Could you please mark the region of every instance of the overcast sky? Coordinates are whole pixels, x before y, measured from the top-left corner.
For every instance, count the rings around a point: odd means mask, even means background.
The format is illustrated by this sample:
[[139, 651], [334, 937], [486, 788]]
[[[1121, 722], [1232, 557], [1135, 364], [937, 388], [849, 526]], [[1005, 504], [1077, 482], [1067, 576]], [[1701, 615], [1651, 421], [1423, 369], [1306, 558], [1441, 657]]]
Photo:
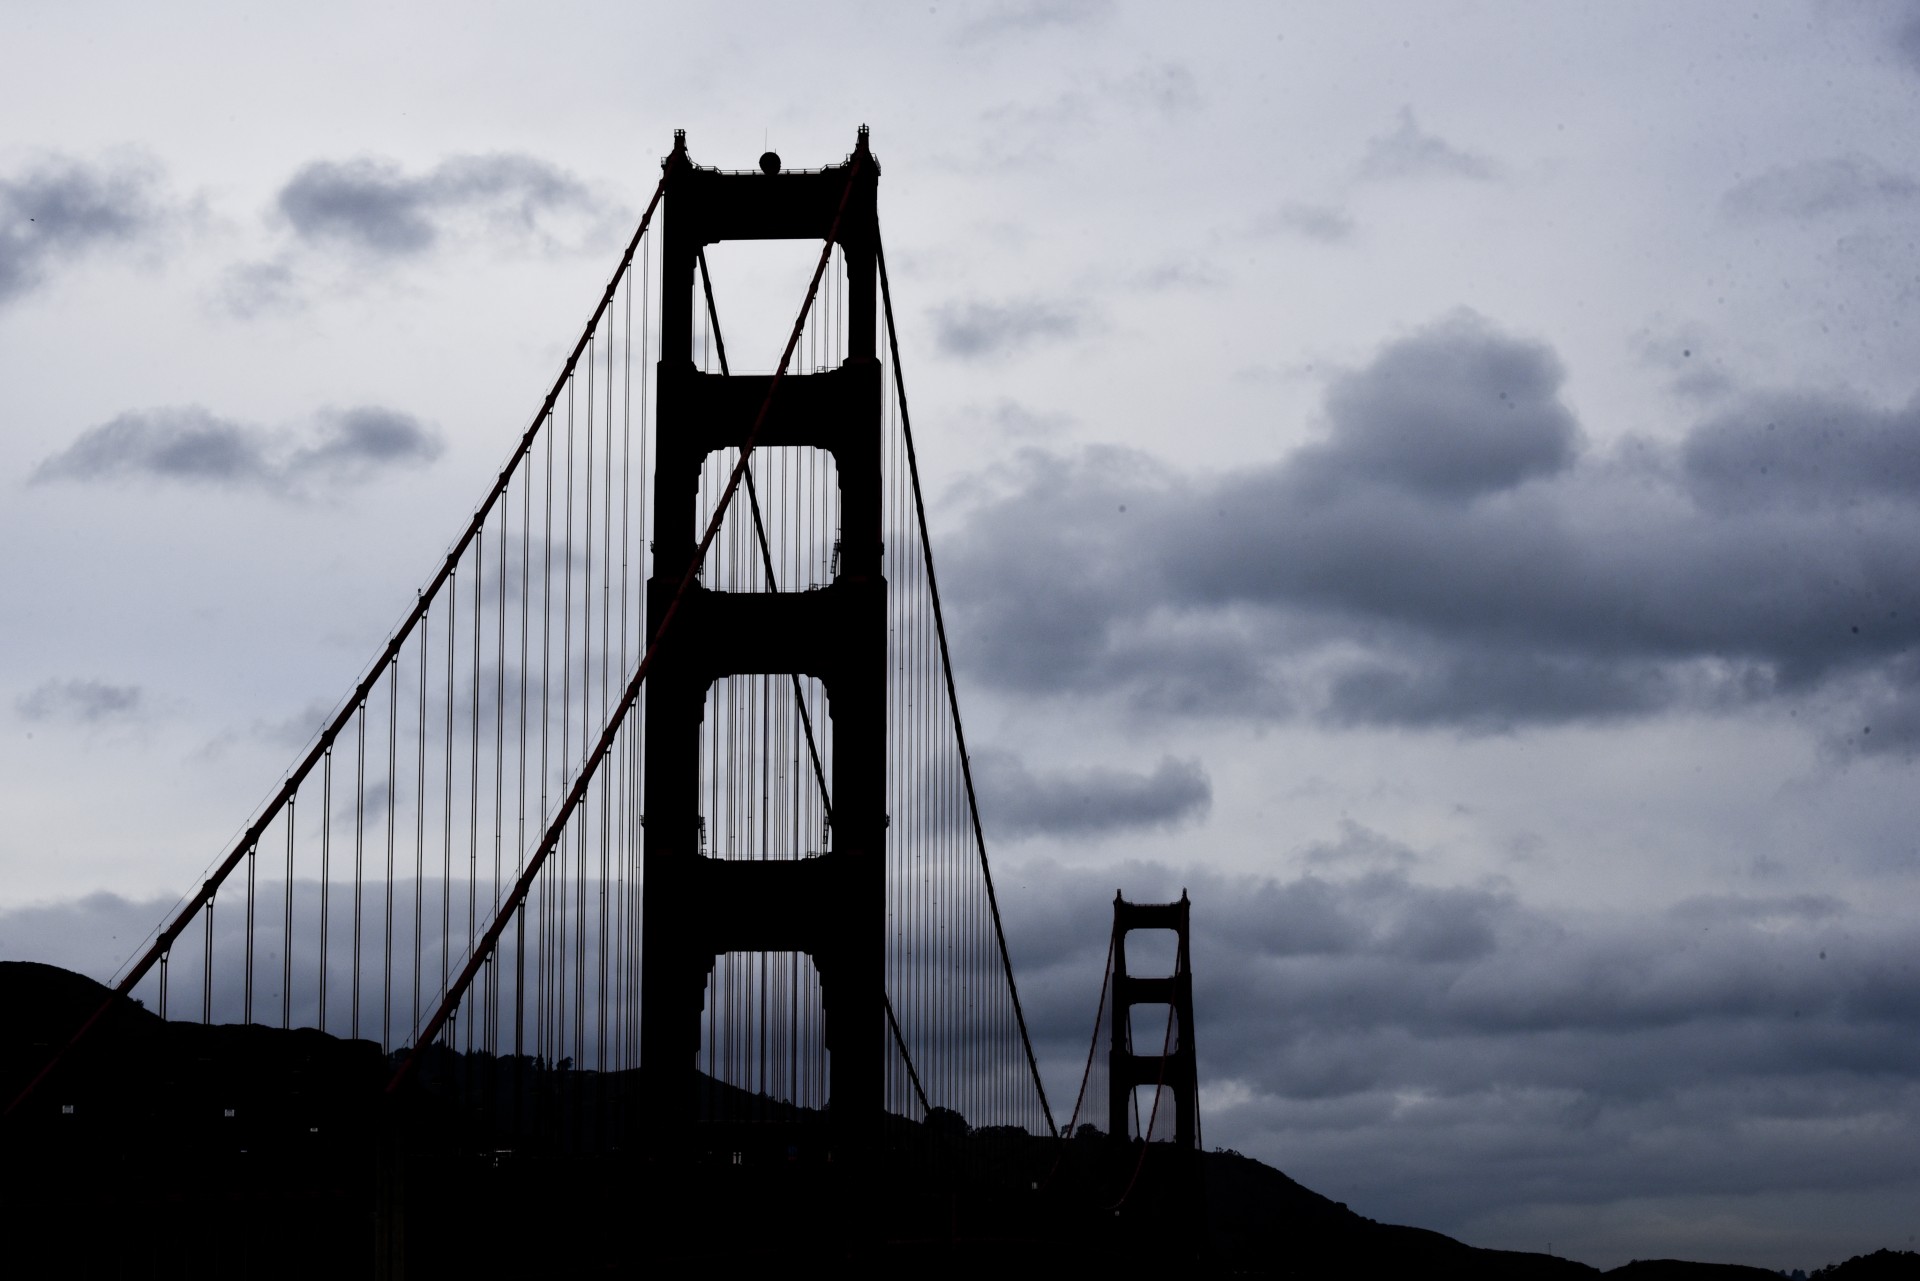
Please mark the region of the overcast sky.
[[[278, 7], [9, 4], [0, 19], [0, 953], [106, 974], [245, 821], [397, 621], [533, 411], [612, 267], [679, 127], [698, 162], [744, 168], [769, 144], [796, 166], [837, 162], [870, 124], [907, 371], [1009, 928], [1056, 1096], [1071, 1093], [1097, 990], [1111, 896], [1193, 895], [1204, 1132], [1371, 1216], [1606, 1265], [1658, 1254], [1807, 1268], [1881, 1246], [1912, 1248], [1920, 1185], [1920, 287], [1920, 7], [1892, 4], [1210, 6], [1171, 20], [1164, 4], [704, 5], [683, 18], [632, 5]], [[728, 331], [739, 365], [772, 366], [785, 303]], [[807, 264], [720, 247], [719, 282], [806, 273]]]

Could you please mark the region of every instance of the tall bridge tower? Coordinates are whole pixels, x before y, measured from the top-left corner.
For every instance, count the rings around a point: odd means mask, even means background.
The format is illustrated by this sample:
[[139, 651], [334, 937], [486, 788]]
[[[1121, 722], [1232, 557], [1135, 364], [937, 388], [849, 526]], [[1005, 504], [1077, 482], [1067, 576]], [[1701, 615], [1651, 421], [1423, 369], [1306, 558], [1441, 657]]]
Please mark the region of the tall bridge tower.
[[[1193, 1005], [1189, 939], [1190, 903], [1184, 889], [1178, 902], [1162, 904], [1130, 903], [1117, 892], [1114, 900], [1112, 998], [1109, 1069], [1109, 1133], [1117, 1138], [1129, 1133], [1128, 1112], [1137, 1086], [1158, 1086], [1172, 1093], [1175, 1105], [1175, 1145], [1182, 1149], [1196, 1149], [1199, 1142], [1197, 1119], [1197, 1071], [1193, 1033]], [[1126, 955], [1126, 934], [1139, 929], [1167, 929], [1177, 935], [1172, 975], [1137, 976], [1129, 973]], [[1159, 1045], [1136, 1043], [1131, 1036], [1132, 1009], [1137, 1005], [1166, 1005], [1169, 1023]]]
[[[876, 349], [877, 168], [863, 126], [854, 152], [843, 165], [810, 171], [725, 172], [688, 163], [683, 133], [666, 165], [653, 526], [654, 575], [647, 582], [646, 635], [658, 641], [645, 706], [641, 1063], [653, 1100], [667, 1118], [692, 1111], [702, 1015], [717, 958], [726, 953], [805, 952], [821, 978], [834, 1143], [843, 1150], [865, 1147], [882, 1113], [885, 1053], [887, 686], [887, 583], [882, 574], [882, 380]], [[826, 692], [832, 722], [830, 839], [825, 854], [729, 860], [706, 856], [701, 844], [700, 735], [709, 688], [723, 677], [761, 674], [815, 677]], [[679, 595], [680, 570], [694, 555], [701, 469], [709, 454], [746, 446], [764, 403], [755, 446], [797, 447], [830, 453], [838, 479], [842, 520], [834, 577], [818, 591], [752, 592], [714, 590], [699, 582]], [[707, 245], [730, 240], [828, 239], [843, 250], [847, 357], [836, 369], [786, 374], [768, 399], [773, 376], [704, 374], [694, 363], [695, 270]]]

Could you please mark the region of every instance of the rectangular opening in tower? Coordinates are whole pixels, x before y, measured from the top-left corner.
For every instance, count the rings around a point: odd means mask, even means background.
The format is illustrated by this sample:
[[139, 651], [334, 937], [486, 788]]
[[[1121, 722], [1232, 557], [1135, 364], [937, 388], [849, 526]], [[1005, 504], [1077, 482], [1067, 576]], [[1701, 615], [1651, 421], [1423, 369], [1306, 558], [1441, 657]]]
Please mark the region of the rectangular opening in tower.
[[1170, 929], [1150, 929], [1130, 929], [1125, 936], [1126, 971], [1131, 977], [1164, 978], [1173, 976], [1176, 969], [1178, 949], [1178, 932]]
[[702, 1119], [780, 1122], [813, 1120], [828, 1101], [828, 1065], [820, 977], [811, 957], [801, 952], [731, 952], [719, 955], [709, 976], [702, 1019], [698, 1068], [715, 1083], [707, 1089]]
[[[703, 565], [702, 582], [710, 589], [742, 592], [803, 591], [827, 585], [837, 571], [841, 520], [841, 492], [834, 457], [825, 450], [799, 447], [759, 447], [750, 458], [751, 491], [745, 481], [737, 489]], [[739, 450], [728, 448], [708, 455], [702, 468], [696, 511], [695, 537], [703, 534], [739, 460]]]
[[1176, 1101], [1173, 1089], [1151, 1083], [1135, 1087], [1128, 1110], [1129, 1133], [1134, 1138], [1146, 1137], [1155, 1142], [1172, 1142], [1176, 1132]]
[[[719, 323], [719, 342], [714, 342], [712, 321], [699, 282], [695, 284], [694, 356], [696, 365], [709, 373], [721, 373], [719, 350], [724, 345], [729, 371], [735, 374], [773, 373], [792, 332], [820, 257], [820, 240], [731, 240], [707, 245], [705, 252]], [[846, 356], [845, 326], [846, 268], [837, 246], [806, 320], [787, 372], [799, 374], [837, 367]]]
[[702, 826], [702, 854], [721, 860], [788, 860], [824, 853], [828, 847], [832, 749], [832, 724], [824, 685], [818, 679], [778, 674], [724, 676], [709, 686], [701, 730], [698, 809]]
[[1178, 1045], [1179, 1029], [1176, 1025], [1172, 1027], [1169, 1040], [1169, 1018], [1172, 1006], [1162, 1003], [1141, 1002], [1132, 1005], [1128, 1011], [1131, 1049], [1135, 1055], [1154, 1057], [1161, 1055], [1164, 1046], [1169, 1054]]

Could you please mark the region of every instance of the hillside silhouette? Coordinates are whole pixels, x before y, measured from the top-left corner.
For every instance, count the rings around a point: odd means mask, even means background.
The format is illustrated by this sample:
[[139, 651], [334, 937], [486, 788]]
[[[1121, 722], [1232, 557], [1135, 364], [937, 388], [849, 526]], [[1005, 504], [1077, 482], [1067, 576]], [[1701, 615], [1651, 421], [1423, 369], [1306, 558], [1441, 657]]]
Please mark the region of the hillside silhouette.
[[[1628, 1281], [1732, 1281], [1778, 1275], [1756, 1268], [1667, 1260], [1637, 1261], [1607, 1272], [1550, 1255], [1480, 1249], [1426, 1229], [1375, 1222], [1242, 1154], [1115, 1142], [1089, 1131], [1064, 1142], [1007, 1127], [969, 1130], [962, 1117], [937, 1110], [927, 1123], [891, 1118], [885, 1170], [860, 1174], [832, 1162], [825, 1115], [702, 1079], [697, 1151], [669, 1159], [649, 1147], [645, 1089], [634, 1073], [597, 1073], [528, 1058], [433, 1050], [404, 1098], [384, 1094], [395, 1059], [373, 1044], [300, 1029], [165, 1022], [135, 1003], [121, 1000], [76, 1055], [38, 1089], [0, 1136], [18, 1193], [4, 1203], [9, 1232], [70, 1241], [86, 1272], [192, 1277], [247, 1274], [368, 1275], [382, 1253], [430, 1276], [465, 1270], [629, 1269], [640, 1260], [788, 1269], [805, 1257], [897, 1260], [926, 1275], [1057, 1271], [1089, 1261], [1274, 1278], [1624, 1278]], [[45, 964], [0, 961], [0, 1088], [9, 1100], [108, 993], [95, 981]], [[1915, 1277], [1920, 1256], [1879, 1252], [1815, 1273], [1839, 1281]], [[182, 1251], [181, 1230], [193, 1224], [193, 1248]]]

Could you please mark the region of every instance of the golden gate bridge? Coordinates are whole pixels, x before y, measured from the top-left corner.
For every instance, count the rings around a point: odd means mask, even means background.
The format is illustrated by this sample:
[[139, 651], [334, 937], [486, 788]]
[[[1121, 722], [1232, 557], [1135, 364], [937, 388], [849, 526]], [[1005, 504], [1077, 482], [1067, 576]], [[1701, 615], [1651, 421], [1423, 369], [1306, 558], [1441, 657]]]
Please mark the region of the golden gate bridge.
[[[571, 1150], [617, 1150], [643, 1128], [651, 1151], [741, 1160], [771, 1133], [786, 1159], [871, 1169], [905, 1122], [972, 1133], [1064, 1137], [1076, 1123], [1050, 1105], [1018, 991], [974, 791], [921, 488], [877, 207], [878, 165], [865, 126], [842, 165], [728, 171], [694, 165], [679, 132], [650, 202], [570, 355], [483, 499], [389, 639], [266, 804], [112, 984], [112, 992], [11, 1099], [10, 1114], [54, 1107], [50, 1084], [135, 999], [172, 1024], [305, 1029], [378, 1047], [387, 1097], [443, 1087], [472, 1107], [516, 1112], [559, 1073], [598, 1101], [572, 1113]], [[1189, 985], [1127, 976], [1125, 930], [1174, 923], [1120, 906], [1112, 1016], [1101, 994], [1116, 1133], [1138, 1087], [1152, 1095], [1143, 1136], [1170, 1090], [1182, 1147], [1197, 1145]], [[707, 246], [743, 238], [818, 241], [814, 273], [770, 374], [733, 369], [707, 263]], [[1162, 1000], [1169, 1032], [1131, 1043], [1131, 1007]], [[1072, 1117], [1099, 1115], [1103, 1085], [1091, 1054]], [[494, 1121], [504, 1143], [525, 1139], [524, 1123]], [[1187, 970], [1183, 898], [1178, 969]]]

